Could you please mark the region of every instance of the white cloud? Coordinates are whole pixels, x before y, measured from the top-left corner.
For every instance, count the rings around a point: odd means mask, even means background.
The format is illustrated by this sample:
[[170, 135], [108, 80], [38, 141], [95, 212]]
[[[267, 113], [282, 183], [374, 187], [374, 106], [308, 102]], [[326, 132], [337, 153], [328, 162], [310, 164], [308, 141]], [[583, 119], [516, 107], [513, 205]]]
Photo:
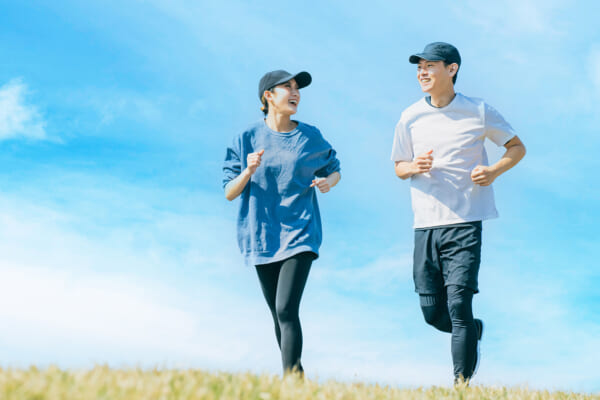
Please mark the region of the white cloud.
[[111, 96], [97, 98], [92, 101], [100, 114], [102, 124], [110, 124], [119, 118], [137, 119], [148, 123], [160, 120], [162, 116], [160, 105], [160, 100], [149, 99], [139, 94], [126, 93], [122, 93]]
[[588, 66], [588, 71], [589, 77], [595, 87], [594, 93], [600, 92], [600, 44], [594, 44], [591, 48], [586, 65]]
[[[87, 214], [71, 192], [68, 200], [71, 212], [52, 206], [38, 193], [38, 203], [5, 193], [0, 202], [0, 302], [6, 306], [0, 309], [0, 350], [4, 355], [2, 365], [57, 364], [64, 366], [89, 366], [93, 363], [107, 363], [111, 365], [171, 365], [234, 369], [238, 363], [253, 365], [247, 358], [254, 348], [267, 347], [259, 329], [249, 333], [247, 327], [255, 325], [253, 306], [261, 301], [257, 285], [255, 301], [244, 297], [244, 290], [227, 292], [227, 284], [215, 285], [218, 280], [243, 281], [243, 273], [248, 273], [231, 252], [229, 242], [218, 248], [221, 234], [231, 234], [230, 229], [222, 229], [223, 220], [216, 217], [184, 216], [169, 212], [152, 214], [152, 207], [143, 208], [131, 203], [128, 210], [136, 220], [136, 213], [149, 213], [141, 225], [123, 225], [119, 218], [104, 221], [104, 226], [94, 232], [92, 228], [105, 214]], [[124, 207], [117, 193], [102, 195], [107, 207]], [[238, 266], [236, 275], [231, 274], [232, 265]], [[87, 191], [88, 201], [97, 200]], [[137, 192], [134, 187], [123, 193]], [[206, 245], [215, 252], [209, 254]], [[264, 327], [269, 323], [265, 316]]]
[[[553, 265], [543, 258], [523, 251], [519, 253], [521, 262], [510, 257], [494, 257], [495, 261], [488, 261], [480, 273], [481, 293], [475, 298], [475, 308], [487, 322], [485, 344], [486, 356], [484, 382], [492, 384], [527, 384], [537, 388], [560, 389], [577, 386], [581, 390], [598, 390], [593, 372], [596, 368], [598, 352], [600, 345], [598, 322], [581, 316], [593, 305], [582, 301], [577, 305], [573, 300], [575, 292], [580, 291], [578, 281], [588, 280], [585, 276], [568, 279], [558, 273], [552, 273]], [[534, 268], [535, 263], [528, 260], [532, 255], [544, 269]], [[500, 259], [508, 262], [495, 265]], [[567, 364], [571, 368], [563, 369]]]
[[79, 106], [83, 105], [93, 111], [97, 117], [97, 124], [102, 125], [110, 125], [121, 120], [134, 121], [139, 124], [155, 124], [163, 119], [164, 115], [164, 107], [174, 100], [167, 95], [148, 94], [124, 89], [87, 88], [72, 92], [66, 99], [67, 103]]
[[84, 337], [91, 343], [111, 343], [146, 348], [163, 348], [168, 343], [175, 345], [188, 340], [194, 331], [194, 319], [186, 313], [158, 302], [159, 298], [155, 293], [167, 294], [164, 288], [158, 288], [148, 282], [139, 285], [123, 276], [108, 276], [70, 271], [66, 268], [61, 270], [34, 266], [3, 263], [1, 271], [0, 298], [3, 304], [14, 304], [0, 310], [0, 318], [11, 321], [10, 325], [26, 324], [36, 326], [35, 332], [43, 332], [70, 340]]
[[510, 36], [516, 36], [524, 34], [549, 35], [563, 35], [555, 16], [563, 5], [563, 1], [519, 0], [505, 0], [493, 3], [471, 0], [454, 7], [453, 11], [462, 18], [479, 27], [485, 32]]
[[15, 79], [0, 87], [0, 140], [18, 137], [24, 137], [38, 140], [47, 138], [44, 122], [41, 115], [35, 106], [27, 103], [25, 98], [29, 89], [21, 80]]
[[363, 266], [350, 268], [316, 268], [313, 274], [313, 278], [325, 286], [334, 286], [339, 289], [366, 294], [373, 294], [392, 293], [399, 290], [403, 290], [406, 286], [410, 287], [412, 284], [412, 254], [403, 250], [398, 247], [389, 250], [372, 261]]
[[[67, 367], [104, 363], [111, 365], [172, 366], [279, 373], [281, 368], [270, 316], [253, 269], [244, 267], [235, 247], [234, 218], [228, 217], [224, 207], [235, 207], [217, 196], [197, 194], [187, 198], [183, 192], [129, 186], [119, 181], [101, 182], [94, 176], [81, 177], [79, 183], [66, 179], [67, 184], [78, 189], [59, 189], [60, 206], [45, 200], [43, 187], [24, 196], [4, 193], [0, 201], [0, 303], [7, 305], [0, 310], [0, 349], [3, 365], [56, 364]], [[305, 343], [303, 360], [308, 376], [404, 385], [450, 385], [452, 373], [449, 336], [435, 331], [424, 323], [411, 282], [410, 253], [394, 247], [363, 267], [348, 268], [318, 259], [309, 278], [301, 309]], [[569, 293], [550, 277], [541, 279], [539, 275], [524, 277], [520, 270], [486, 264], [482, 279], [482, 293], [476, 298], [476, 307], [488, 321], [484, 359], [477, 382], [502, 385], [529, 384], [535, 387], [570, 389], [594, 387], [590, 375], [595, 367], [592, 349], [598, 348], [597, 323], [580, 323], [565, 300]], [[193, 201], [204, 214], [179, 211], [179, 205]], [[328, 243], [328, 254], [336, 251], [334, 243]], [[571, 366], [567, 375], [561, 365]], [[85, 187], [109, 188], [93, 191]]]

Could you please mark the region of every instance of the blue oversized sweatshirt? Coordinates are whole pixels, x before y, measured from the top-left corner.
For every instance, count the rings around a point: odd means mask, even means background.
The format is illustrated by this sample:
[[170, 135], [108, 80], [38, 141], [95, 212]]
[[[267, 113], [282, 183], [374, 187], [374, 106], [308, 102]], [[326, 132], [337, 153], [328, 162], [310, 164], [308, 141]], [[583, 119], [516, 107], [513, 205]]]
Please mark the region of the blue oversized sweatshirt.
[[310, 251], [317, 255], [322, 239], [322, 228], [316, 192], [316, 188], [309, 187], [315, 177], [326, 177], [332, 173], [340, 170], [340, 164], [335, 151], [316, 127], [300, 122], [294, 131], [286, 133], [272, 131], [263, 119], [235, 137], [227, 151], [223, 168], [223, 188], [247, 167], [247, 154], [264, 150], [261, 163], [241, 194], [237, 228], [238, 243], [247, 265], [257, 265], [281, 261], [301, 252]]

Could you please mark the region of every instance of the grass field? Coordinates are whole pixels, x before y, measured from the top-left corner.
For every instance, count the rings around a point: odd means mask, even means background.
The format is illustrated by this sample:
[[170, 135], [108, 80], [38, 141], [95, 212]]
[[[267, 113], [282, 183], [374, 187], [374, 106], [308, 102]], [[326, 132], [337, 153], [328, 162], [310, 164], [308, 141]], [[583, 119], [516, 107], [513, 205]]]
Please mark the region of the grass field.
[[519, 388], [486, 387], [480, 386], [452, 388], [434, 387], [414, 389], [406, 389], [351, 383], [302, 381], [295, 376], [289, 376], [284, 379], [276, 376], [249, 374], [211, 373], [199, 370], [153, 370], [131, 369], [118, 370], [100, 366], [90, 370], [67, 371], [52, 367], [42, 370], [33, 367], [27, 370], [11, 369], [0, 369], [0, 400], [40, 400], [44, 399], [79, 400], [95, 399], [116, 400], [161, 400], [190, 399], [273, 400], [278, 399], [301, 400], [318, 399], [322, 400], [451, 399], [600, 399], [600, 395], [596, 395], [559, 392], [536, 391]]

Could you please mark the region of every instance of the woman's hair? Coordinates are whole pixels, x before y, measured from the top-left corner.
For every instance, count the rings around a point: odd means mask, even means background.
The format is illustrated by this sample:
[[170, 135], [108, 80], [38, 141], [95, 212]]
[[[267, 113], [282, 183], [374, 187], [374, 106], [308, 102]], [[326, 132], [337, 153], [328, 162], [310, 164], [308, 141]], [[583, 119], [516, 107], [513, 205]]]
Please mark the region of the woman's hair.
[[[268, 113], [268, 103], [263, 94], [261, 97], [261, 101], [262, 105], [261, 110], [265, 117]], [[268, 91], [271, 91], [273, 89], [268, 89]]]
[[265, 117], [268, 113], [268, 104], [264, 96], [265, 95], [261, 96], [261, 101], [262, 105], [261, 110]]

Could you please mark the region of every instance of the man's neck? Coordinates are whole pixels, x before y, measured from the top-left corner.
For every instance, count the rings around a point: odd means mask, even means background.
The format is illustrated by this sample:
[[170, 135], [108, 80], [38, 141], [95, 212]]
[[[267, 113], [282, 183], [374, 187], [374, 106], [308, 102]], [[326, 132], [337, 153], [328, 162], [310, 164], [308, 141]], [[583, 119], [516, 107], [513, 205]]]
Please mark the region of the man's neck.
[[431, 97], [431, 105], [438, 108], [444, 107], [451, 103], [454, 98], [456, 94], [453, 87], [448, 90], [438, 93], [430, 93]]

